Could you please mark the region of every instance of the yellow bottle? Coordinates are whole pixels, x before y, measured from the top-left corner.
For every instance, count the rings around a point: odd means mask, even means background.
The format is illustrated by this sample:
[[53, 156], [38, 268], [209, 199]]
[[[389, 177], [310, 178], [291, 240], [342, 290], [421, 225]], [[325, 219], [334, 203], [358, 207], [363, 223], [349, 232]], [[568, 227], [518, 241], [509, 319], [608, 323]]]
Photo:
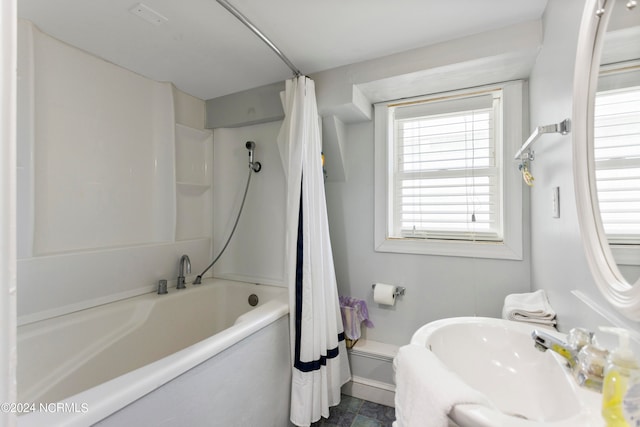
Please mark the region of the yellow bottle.
[[606, 423], [606, 427], [628, 427], [630, 426], [625, 417], [625, 413], [623, 401], [629, 387], [630, 378], [633, 374], [637, 373], [640, 368], [633, 354], [629, 348], [629, 334], [625, 329], [617, 328], [601, 327], [601, 331], [617, 334], [620, 340], [619, 347], [611, 352], [607, 358], [603, 388], [602, 407], [602, 415]]

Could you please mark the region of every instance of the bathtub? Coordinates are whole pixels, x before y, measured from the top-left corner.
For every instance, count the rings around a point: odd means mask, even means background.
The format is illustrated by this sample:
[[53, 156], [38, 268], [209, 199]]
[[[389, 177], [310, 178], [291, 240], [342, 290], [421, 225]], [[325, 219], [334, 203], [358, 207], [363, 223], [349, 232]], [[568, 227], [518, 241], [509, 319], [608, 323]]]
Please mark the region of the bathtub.
[[[288, 298], [286, 288], [207, 278], [201, 285], [181, 290], [170, 289], [167, 295], [147, 294], [18, 327], [18, 400], [22, 414], [18, 418], [18, 426], [154, 425], [249, 425], [252, 410], [261, 411], [255, 416], [271, 425], [287, 425], [290, 378], [288, 334]], [[221, 414], [230, 410], [239, 405], [240, 417], [215, 424], [212, 419], [221, 421]], [[252, 307], [247, 300], [254, 293], [258, 298], [258, 306]], [[256, 406], [249, 408], [245, 399], [254, 399]], [[232, 389], [240, 393], [232, 396]]]

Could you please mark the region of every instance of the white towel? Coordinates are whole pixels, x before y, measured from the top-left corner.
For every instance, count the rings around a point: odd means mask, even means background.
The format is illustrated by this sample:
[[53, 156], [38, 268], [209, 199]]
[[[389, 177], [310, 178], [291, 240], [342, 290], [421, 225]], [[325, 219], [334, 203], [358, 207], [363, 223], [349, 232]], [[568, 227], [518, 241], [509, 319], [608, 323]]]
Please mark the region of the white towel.
[[468, 385], [453, 372], [448, 369], [432, 352], [423, 346], [415, 345], [405, 345], [399, 349], [398, 353], [394, 360], [394, 366], [396, 382], [395, 409], [397, 427], [448, 427], [448, 415], [455, 405], [465, 403], [475, 403], [490, 406], [488, 398]]
[[502, 315], [504, 319], [519, 321], [544, 325], [551, 326], [555, 326], [556, 322], [556, 314], [549, 302], [545, 291], [542, 289], [531, 293], [511, 294], [505, 298]]

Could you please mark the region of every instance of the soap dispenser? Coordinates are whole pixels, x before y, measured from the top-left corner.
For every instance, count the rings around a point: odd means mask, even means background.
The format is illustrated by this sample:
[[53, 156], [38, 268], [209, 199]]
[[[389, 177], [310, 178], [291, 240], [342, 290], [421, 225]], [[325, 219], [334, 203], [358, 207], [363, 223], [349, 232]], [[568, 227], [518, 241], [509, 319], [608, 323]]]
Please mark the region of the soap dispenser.
[[606, 423], [606, 427], [630, 427], [630, 418], [634, 416], [628, 412], [629, 408], [625, 401], [629, 397], [627, 392], [636, 388], [633, 383], [637, 381], [639, 377], [640, 367], [637, 361], [629, 347], [629, 332], [623, 328], [605, 327], [599, 328], [604, 332], [615, 334], [619, 336], [619, 346], [608, 355], [604, 373], [604, 382], [602, 392], [602, 415]]

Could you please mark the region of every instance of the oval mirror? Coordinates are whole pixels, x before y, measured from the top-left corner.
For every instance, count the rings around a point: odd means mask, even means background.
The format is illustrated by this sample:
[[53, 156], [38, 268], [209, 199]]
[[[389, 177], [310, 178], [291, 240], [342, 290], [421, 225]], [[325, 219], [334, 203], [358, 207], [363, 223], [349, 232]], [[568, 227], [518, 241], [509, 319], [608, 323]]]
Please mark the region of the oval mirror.
[[634, 0], [587, 0], [580, 28], [574, 80], [573, 135], [574, 177], [579, 221], [587, 258], [595, 281], [605, 298], [623, 314], [632, 320], [640, 320], [640, 9]]

